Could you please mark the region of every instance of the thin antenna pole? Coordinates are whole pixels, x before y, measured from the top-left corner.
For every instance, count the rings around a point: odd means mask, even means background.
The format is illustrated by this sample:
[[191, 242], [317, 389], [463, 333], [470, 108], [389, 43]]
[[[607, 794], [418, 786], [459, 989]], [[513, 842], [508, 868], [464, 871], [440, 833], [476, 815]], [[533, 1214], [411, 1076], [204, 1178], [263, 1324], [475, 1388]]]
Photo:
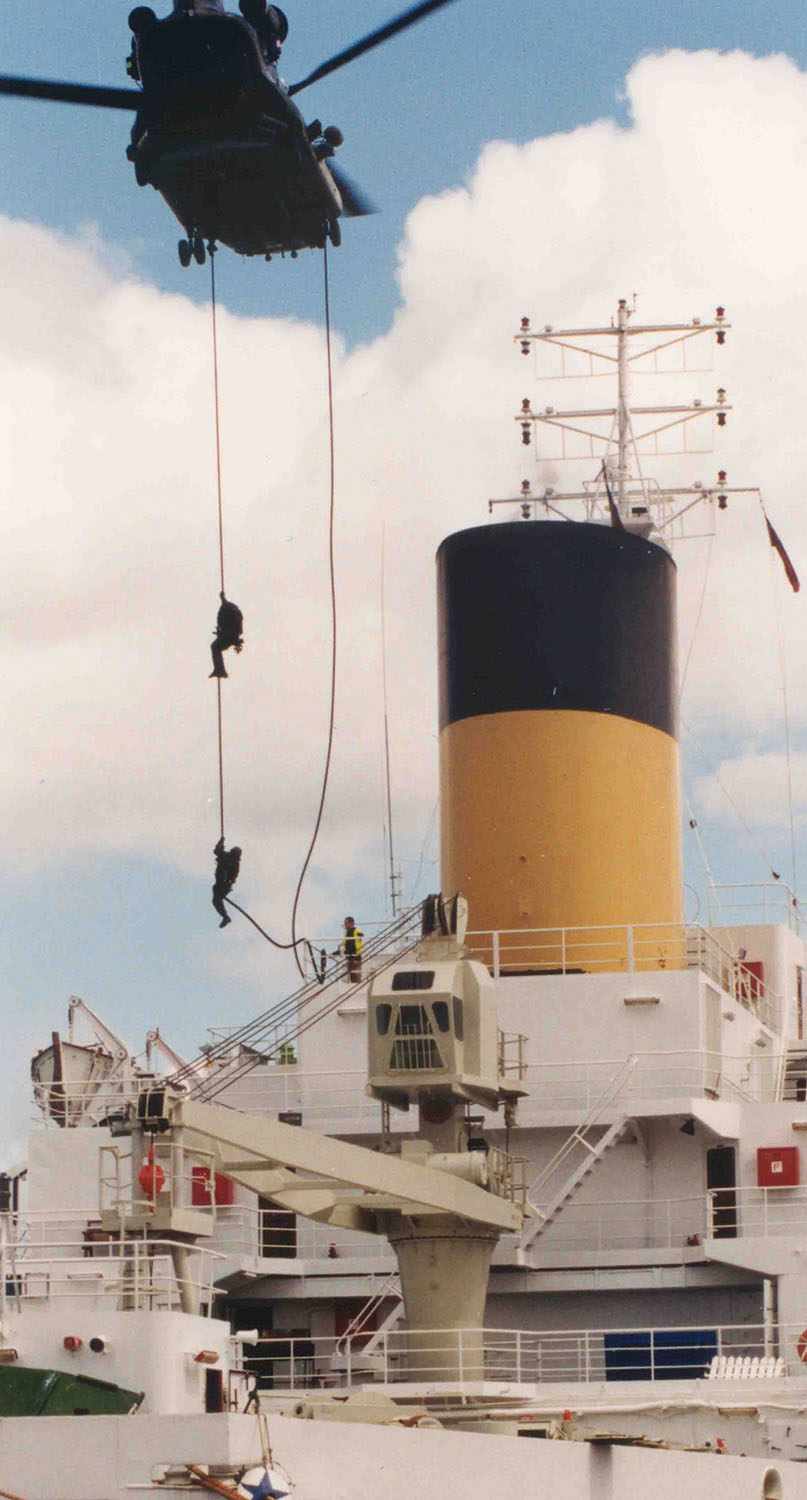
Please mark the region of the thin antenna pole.
[[387, 826], [391, 912], [394, 920], [398, 914], [398, 901], [395, 870], [392, 815], [390, 758], [388, 716], [386, 659], [385, 601], [385, 528], [382, 522], [381, 569], [381, 625], [383, 710], [387, 817]]
[[628, 469], [628, 448], [631, 430], [629, 403], [628, 375], [628, 320], [630, 316], [625, 299], [620, 299], [618, 306], [618, 386], [617, 405], [618, 451], [617, 502], [620, 516], [624, 518], [626, 511], [626, 485]]

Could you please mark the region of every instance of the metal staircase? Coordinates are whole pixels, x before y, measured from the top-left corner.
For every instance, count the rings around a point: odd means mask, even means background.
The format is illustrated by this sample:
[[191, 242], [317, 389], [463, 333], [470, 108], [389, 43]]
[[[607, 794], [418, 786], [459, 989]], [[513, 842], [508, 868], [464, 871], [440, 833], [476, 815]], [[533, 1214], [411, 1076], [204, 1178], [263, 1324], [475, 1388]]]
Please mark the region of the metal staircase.
[[[403, 1315], [404, 1305], [401, 1296], [400, 1277], [397, 1271], [390, 1274], [359, 1310], [336, 1343], [331, 1361], [332, 1370], [343, 1369], [349, 1364], [354, 1369], [374, 1369], [383, 1365], [383, 1355], [378, 1352], [385, 1336], [397, 1325]], [[352, 1350], [351, 1343], [352, 1339], [363, 1332], [379, 1307], [392, 1296], [396, 1299], [390, 1312], [359, 1350]]]
[[[625, 1087], [639, 1060], [632, 1055], [621, 1065], [579, 1126], [574, 1130], [528, 1188], [528, 1202], [531, 1214], [521, 1235], [520, 1248], [527, 1249], [549, 1227], [611, 1147], [619, 1141], [631, 1124], [628, 1112], [620, 1113], [604, 1131], [594, 1138], [603, 1118]], [[575, 1160], [572, 1170], [544, 1205], [534, 1203], [534, 1197], [550, 1184], [571, 1160]]]

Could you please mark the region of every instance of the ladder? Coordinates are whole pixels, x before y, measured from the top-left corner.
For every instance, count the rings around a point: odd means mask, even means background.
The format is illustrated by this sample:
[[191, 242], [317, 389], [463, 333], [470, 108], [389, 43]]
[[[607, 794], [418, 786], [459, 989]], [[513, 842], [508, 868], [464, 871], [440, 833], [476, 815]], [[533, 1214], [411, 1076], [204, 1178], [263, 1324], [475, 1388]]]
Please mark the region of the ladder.
[[[621, 1113], [597, 1139], [592, 1138], [605, 1113], [624, 1089], [639, 1060], [631, 1055], [617, 1070], [580, 1125], [575, 1128], [528, 1188], [528, 1203], [533, 1215], [526, 1223], [520, 1239], [520, 1249], [527, 1249], [555, 1219], [610, 1148], [622, 1138], [631, 1123], [628, 1113]], [[575, 1164], [570, 1174], [545, 1205], [539, 1206], [532, 1200], [573, 1157]]]

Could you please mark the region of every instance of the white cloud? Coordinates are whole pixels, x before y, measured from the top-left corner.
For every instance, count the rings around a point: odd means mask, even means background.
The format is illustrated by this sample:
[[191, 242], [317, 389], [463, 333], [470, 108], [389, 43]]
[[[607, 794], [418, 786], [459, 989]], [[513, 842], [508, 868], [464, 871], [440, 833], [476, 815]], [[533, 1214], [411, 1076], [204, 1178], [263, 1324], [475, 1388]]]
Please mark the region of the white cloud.
[[[490, 144], [467, 185], [418, 204], [399, 255], [404, 306], [389, 334], [351, 353], [335, 347], [339, 692], [333, 779], [317, 866], [340, 877], [314, 880], [307, 910], [329, 923], [379, 842], [383, 816], [379, 588], [382, 521], [385, 528], [390, 698], [395, 794], [403, 847], [417, 856], [431, 815], [436, 778], [433, 552], [447, 531], [487, 520], [487, 497], [513, 491], [526, 471], [512, 416], [533, 375], [510, 341], [522, 313], [558, 325], [608, 320], [618, 297], [638, 292], [641, 317], [679, 319], [725, 304], [735, 327], [719, 371], [737, 408], [716, 455], [687, 467], [708, 481], [724, 465], [733, 484], [763, 484], [772, 516], [797, 562], [807, 555], [806, 309], [803, 295], [807, 148], [807, 80], [788, 59], [676, 52], [639, 61], [627, 79], [630, 128], [605, 121], [529, 145]], [[207, 879], [216, 827], [215, 696], [207, 656], [218, 591], [209, 311], [132, 281], [89, 240], [72, 244], [33, 227], [5, 221], [0, 240], [5, 313], [0, 333], [0, 437], [11, 497], [0, 523], [7, 570], [0, 605], [10, 732], [3, 742], [2, 822], [20, 875], [30, 879], [76, 850], [136, 851]], [[246, 647], [224, 688], [229, 836], [243, 845], [257, 912], [284, 910], [310, 833], [323, 763], [328, 694], [327, 429], [322, 329], [285, 319], [246, 320], [221, 311], [219, 331], [227, 585], [246, 613]], [[757, 736], [779, 711], [777, 611], [787, 645], [791, 702], [801, 708], [807, 683], [803, 604], [770, 569], [764, 530], [753, 499], [737, 497], [721, 520], [685, 697], [686, 714]], [[688, 645], [699, 601], [704, 551], [680, 552], [683, 644]], [[757, 758], [749, 758], [742, 784], [767, 806]]]

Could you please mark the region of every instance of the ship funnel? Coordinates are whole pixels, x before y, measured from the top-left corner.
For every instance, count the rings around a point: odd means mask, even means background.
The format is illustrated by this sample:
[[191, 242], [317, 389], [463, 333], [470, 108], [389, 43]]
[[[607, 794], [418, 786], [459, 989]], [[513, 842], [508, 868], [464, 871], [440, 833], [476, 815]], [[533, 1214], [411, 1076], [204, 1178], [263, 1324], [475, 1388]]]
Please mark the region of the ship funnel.
[[446, 538], [437, 554], [438, 596], [442, 890], [461, 891], [468, 901], [469, 948], [490, 962], [494, 942], [473, 935], [494, 932], [500, 968], [516, 972], [623, 967], [604, 955], [624, 951], [625, 939], [589, 929], [641, 928], [646, 969], [667, 965], [680, 941], [681, 881], [679, 762], [676, 721], [675, 565], [666, 547], [621, 529], [593, 523], [522, 521], [471, 528]]

